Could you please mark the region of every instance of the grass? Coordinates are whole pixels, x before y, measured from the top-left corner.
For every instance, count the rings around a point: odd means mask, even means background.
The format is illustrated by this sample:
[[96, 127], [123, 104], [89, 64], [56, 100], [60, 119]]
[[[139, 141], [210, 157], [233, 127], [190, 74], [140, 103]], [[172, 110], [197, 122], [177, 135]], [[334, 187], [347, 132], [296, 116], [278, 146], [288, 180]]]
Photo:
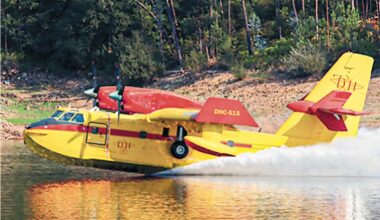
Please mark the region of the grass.
[[49, 117], [56, 109], [58, 105], [62, 105], [62, 103], [56, 102], [49, 102], [35, 103], [31, 101], [23, 101], [19, 102], [16, 102], [10, 105], [5, 107], [8, 111], [10, 111], [14, 113], [14, 117], [5, 119], [9, 122], [13, 124], [29, 124], [33, 122], [41, 120], [41, 119]]

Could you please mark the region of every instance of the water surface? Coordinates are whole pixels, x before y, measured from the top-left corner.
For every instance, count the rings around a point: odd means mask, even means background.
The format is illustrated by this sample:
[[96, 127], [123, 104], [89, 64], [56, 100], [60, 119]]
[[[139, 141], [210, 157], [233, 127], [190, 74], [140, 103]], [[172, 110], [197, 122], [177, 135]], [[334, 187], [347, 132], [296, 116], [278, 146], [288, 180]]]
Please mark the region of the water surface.
[[[376, 177], [286, 177], [228, 176], [202, 176], [160, 177], [150, 178], [132, 175], [127, 173], [59, 165], [41, 158], [30, 153], [22, 143], [7, 143], [2, 145], [1, 160], [2, 167], [1, 180], [1, 219], [206, 219], [380, 219], [380, 179]], [[250, 169], [248, 166], [241, 169]]]

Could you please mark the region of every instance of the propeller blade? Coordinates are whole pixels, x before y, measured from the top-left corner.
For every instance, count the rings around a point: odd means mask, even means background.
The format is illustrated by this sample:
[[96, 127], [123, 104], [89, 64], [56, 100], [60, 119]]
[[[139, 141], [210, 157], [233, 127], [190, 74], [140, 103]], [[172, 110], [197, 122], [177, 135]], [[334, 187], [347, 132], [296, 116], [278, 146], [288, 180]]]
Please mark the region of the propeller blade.
[[115, 92], [111, 92], [109, 95], [110, 98], [116, 100], [116, 101], [120, 101], [121, 103], [122, 99], [122, 95], [119, 95], [119, 91], [113, 91]]
[[97, 98], [97, 94], [98, 95], [96, 91], [95, 93], [95, 88], [90, 88], [92, 89], [88, 89], [84, 91], [84, 94], [93, 98]]

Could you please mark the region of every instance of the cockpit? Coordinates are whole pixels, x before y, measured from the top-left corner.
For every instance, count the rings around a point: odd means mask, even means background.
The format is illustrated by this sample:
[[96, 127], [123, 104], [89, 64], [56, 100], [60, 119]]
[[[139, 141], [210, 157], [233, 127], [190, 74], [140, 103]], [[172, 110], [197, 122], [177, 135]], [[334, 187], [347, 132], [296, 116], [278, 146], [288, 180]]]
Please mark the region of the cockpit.
[[55, 111], [50, 117], [51, 118], [53, 118], [59, 121], [63, 121], [77, 123], [84, 123], [85, 119], [84, 114], [77, 111], [79, 110], [70, 110], [66, 111], [60, 110]]
[[40, 126], [50, 125], [59, 124], [82, 124], [85, 122], [86, 118], [86, 114], [80, 111], [81, 110], [71, 109], [70, 108], [64, 109], [63, 108], [55, 111], [50, 117], [34, 123], [30, 124], [27, 128], [32, 128]]

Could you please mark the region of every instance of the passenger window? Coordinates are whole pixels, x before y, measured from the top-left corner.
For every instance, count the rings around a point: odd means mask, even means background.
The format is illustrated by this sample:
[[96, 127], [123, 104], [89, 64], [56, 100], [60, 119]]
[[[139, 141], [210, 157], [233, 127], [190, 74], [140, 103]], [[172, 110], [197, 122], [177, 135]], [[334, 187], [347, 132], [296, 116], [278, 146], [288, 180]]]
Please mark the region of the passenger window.
[[73, 118], [71, 121], [81, 123], [85, 122], [84, 121], [84, 119], [83, 114], [77, 113]]
[[59, 118], [57, 117], [61, 116], [64, 111], [58, 110], [57, 111], [53, 113], [50, 117], [55, 118]]
[[72, 112], [66, 112], [64, 115], [59, 118], [59, 119], [64, 121], [68, 121], [73, 117], [74, 113]]

